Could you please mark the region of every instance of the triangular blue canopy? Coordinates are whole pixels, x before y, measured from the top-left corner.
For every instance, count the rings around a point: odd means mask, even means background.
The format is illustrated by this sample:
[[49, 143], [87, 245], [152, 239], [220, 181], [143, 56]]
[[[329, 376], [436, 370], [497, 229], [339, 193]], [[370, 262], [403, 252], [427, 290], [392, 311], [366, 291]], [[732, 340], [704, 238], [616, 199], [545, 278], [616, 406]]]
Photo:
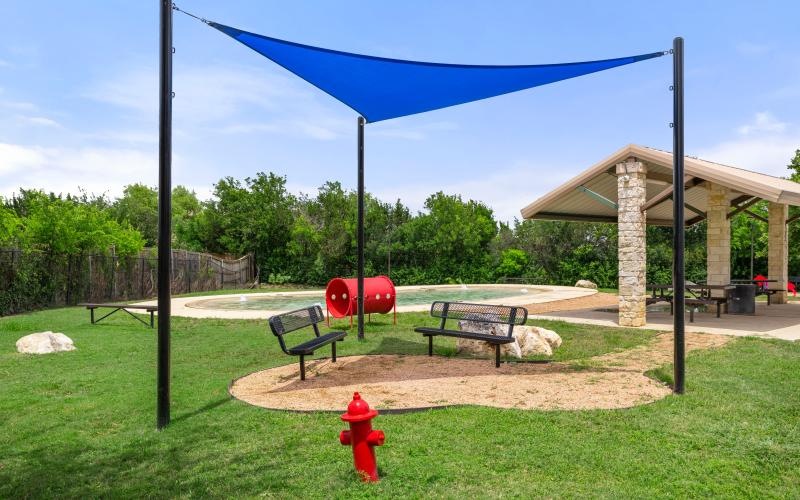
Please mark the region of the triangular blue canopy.
[[370, 123], [425, 112], [518, 91], [661, 56], [663, 51], [613, 59], [559, 64], [502, 66], [444, 64], [390, 59], [343, 52], [294, 43], [248, 32], [213, 22], [207, 23], [329, 94], [362, 115]]

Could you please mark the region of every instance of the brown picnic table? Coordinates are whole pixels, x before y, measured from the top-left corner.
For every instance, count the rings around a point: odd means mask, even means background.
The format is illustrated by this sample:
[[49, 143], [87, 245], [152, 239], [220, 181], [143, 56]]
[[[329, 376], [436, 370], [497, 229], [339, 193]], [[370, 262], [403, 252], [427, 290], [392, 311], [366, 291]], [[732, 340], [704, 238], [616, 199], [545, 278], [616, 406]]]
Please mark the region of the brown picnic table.
[[[736, 287], [731, 285], [688, 284], [684, 289], [692, 296], [684, 298], [684, 304], [692, 306], [716, 306], [716, 317], [721, 318], [721, 310], [724, 305], [727, 314], [728, 293]], [[649, 284], [645, 286], [652, 291], [652, 295], [647, 300], [648, 305], [654, 303], [661, 301], [665, 301], [670, 303], [670, 315], [674, 314], [674, 305], [673, 298], [674, 292], [672, 284]], [[694, 322], [694, 308], [689, 308], [690, 322]], [[723, 291], [723, 297], [717, 297], [713, 296], [713, 291]]]
[[[80, 303], [79, 306], [84, 306], [90, 310], [90, 318], [91, 324], [95, 324], [119, 311], [123, 311], [138, 321], [153, 329], [154, 325], [154, 313], [158, 311], [158, 306], [152, 305], [136, 305], [121, 303]], [[150, 320], [149, 324], [131, 312], [130, 310], [143, 310], [150, 313]], [[95, 310], [100, 308], [111, 308], [112, 311], [99, 318], [95, 319]]]

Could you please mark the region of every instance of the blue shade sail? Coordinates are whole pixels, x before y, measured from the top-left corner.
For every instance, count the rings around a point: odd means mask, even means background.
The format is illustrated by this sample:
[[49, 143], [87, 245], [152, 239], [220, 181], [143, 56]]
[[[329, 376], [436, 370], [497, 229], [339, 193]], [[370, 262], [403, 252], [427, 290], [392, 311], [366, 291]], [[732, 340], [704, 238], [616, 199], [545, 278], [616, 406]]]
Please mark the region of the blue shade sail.
[[359, 113], [370, 123], [424, 112], [479, 100], [530, 88], [661, 56], [664, 52], [658, 52], [614, 59], [559, 64], [500, 66], [444, 64], [390, 59], [350, 53], [309, 46], [255, 34], [212, 22], [208, 24], [235, 39], [327, 93]]

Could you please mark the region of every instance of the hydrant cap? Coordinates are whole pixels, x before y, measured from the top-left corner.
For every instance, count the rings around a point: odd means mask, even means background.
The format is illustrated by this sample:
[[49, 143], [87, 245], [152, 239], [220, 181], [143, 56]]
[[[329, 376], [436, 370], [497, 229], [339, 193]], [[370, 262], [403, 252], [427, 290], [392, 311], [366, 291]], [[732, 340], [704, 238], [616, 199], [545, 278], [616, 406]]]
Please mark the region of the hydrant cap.
[[372, 419], [379, 413], [376, 410], [370, 409], [369, 404], [361, 398], [359, 393], [355, 392], [352, 400], [347, 407], [347, 412], [341, 416], [342, 420], [350, 422], [355, 422]]

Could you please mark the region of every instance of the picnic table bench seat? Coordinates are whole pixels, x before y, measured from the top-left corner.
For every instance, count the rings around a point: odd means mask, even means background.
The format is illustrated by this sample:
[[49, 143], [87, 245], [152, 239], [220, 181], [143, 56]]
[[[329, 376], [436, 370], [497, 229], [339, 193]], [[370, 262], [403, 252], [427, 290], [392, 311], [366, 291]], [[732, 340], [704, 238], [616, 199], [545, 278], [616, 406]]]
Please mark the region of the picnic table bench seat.
[[[500, 367], [500, 345], [514, 342], [513, 331], [514, 326], [524, 324], [527, 320], [528, 310], [522, 307], [455, 302], [437, 301], [432, 304], [430, 315], [441, 320], [439, 327], [417, 327], [413, 330], [428, 338], [428, 355], [433, 356], [433, 336], [446, 336], [487, 342], [495, 346], [495, 366]], [[461, 330], [454, 330], [445, 328], [448, 319], [457, 321], [461, 320], [480, 323], [504, 325], [508, 327], [507, 334], [497, 335]]]
[[[149, 313], [150, 317], [149, 327], [154, 328], [154, 313], [158, 311], [158, 305], [137, 305], [121, 303], [79, 303], [78, 306], [86, 307], [90, 312], [90, 318], [91, 324], [95, 324], [121, 310], [125, 312], [138, 321], [142, 322], [143, 324], [148, 325], [147, 323], [137, 316], [130, 312], [130, 310], [143, 310]], [[95, 309], [99, 308], [112, 308], [112, 311], [97, 319], [95, 319]]]
[[784, 289], [766, 288], [757, 287], [755, 294], [756, 296], [761, 295], [767, 295], [767, 305], [770, 306], [771, 304], [771, 297], [775, 294], [781, 292], [785, 292], [788, 290]]
[[[299, 356], [301, 380], [305, 380], [305, 356], [312, 355], [316, 350], [329, 344], [331, 345], [331, 361], [336, 363], [336, 342], [343, 340], [346, 335], [344, 331], [336, 331], [321, 335], [317, 326], [324, 318], [320, 305], [316, 305], [276, 315], [269, 318], [269, 325], [272, 332], [278, 339], [282, 351], [288, 355], [295, 355]], [[289, 333], [306, 328], [311, 327], [315, 335], [312, 339], [291, 347], [287, 347], [284, 336]]]

